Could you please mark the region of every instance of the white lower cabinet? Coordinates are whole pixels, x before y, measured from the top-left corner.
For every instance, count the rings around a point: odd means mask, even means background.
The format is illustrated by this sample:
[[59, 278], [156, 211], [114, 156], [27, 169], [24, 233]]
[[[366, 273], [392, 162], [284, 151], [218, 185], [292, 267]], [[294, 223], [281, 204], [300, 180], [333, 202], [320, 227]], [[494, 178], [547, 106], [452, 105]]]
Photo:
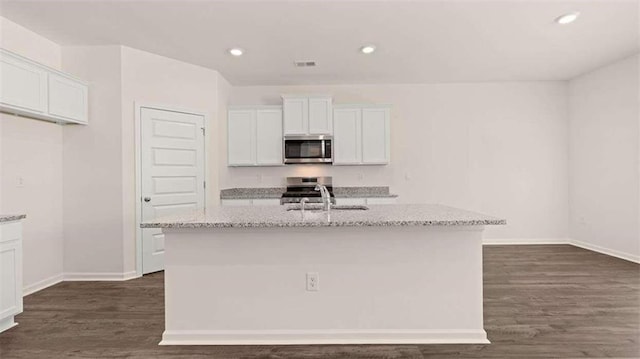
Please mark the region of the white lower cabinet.
[[283, 165], [282, 150], [282, 108], [278, 106], [262, 106], [260, 107], [239, 107], [231, 108], [228, 112], [228, 166], [276, 166]]
[[339, 105], [334, 107], [333, 123], [334, 135], [334, 165], [387, 165], [390, 161], [390, 106]]
[[19, 221], [0, 223], [0, 332], [15, 326], [14, 316], [23, 311], [22, 268], [22, 255], [21, 224]]

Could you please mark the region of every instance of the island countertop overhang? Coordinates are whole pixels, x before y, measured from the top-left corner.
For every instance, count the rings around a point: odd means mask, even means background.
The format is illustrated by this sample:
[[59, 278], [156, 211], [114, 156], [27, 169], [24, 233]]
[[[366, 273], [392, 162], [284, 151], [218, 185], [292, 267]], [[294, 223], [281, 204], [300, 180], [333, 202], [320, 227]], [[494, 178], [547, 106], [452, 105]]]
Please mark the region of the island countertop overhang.
[[192, 229], [203, 228], [270, 228], [293, 227], [339, 227], [380, 226], [469, 226], [502, 225], [506, 224], [506, 220], [478, 213], [441, 205], [429, 204], [395, 204], [393, 205], [370, 205], [368, 210], [339, 210], [331, 211], [330, 215], [321, 211], [306, 211], [304, 220], [300, 211], [288, 211], [286, 206], [251, 206], [243, 207], [221, 206], [211, 207], [188, 214], [172, 216], [141, 223], [142, 228]]

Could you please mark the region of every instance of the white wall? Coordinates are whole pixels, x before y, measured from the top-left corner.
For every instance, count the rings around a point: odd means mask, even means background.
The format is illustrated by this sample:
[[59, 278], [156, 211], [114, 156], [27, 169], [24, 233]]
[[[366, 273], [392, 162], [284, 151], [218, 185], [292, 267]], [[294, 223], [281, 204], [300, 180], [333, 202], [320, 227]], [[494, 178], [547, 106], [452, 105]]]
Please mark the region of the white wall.
[[572, 239], [581, 245], [625, 257], [640, 262], [640, 194], [639, 163], [640, 150], [639, 135], [640, 128], [639, 93], [639, 56], [635, 55], [575, 78], [569, 82], [570, 124], [570, 225]]
[[86, 47], [63, 47], [63, 69], [89, 82], [89, 126], [64, 126], [64, 162], [63, 166], [64, 180], [64, 266], [65, 276], [78, 279], [91, 278], [96, 272], [107, 278], [118, 278], [123, 272], [122, 210], [123, 206], [122, 162], [121, 85], [121, 46], [90, 46]]
[[[23, 221], [23, 237], [24, 271], [23, 284], [27, 293], [42, 286], [60, 279], [63, 267], [63, 209], [62, 186], [63, 181], [62, 168], [62, 127], [52, 123], [19, 117], [7, 114], [0, 114], [0, 192], [2, 196], [0, 200], [0, 213], [26, 213], [28, 218]], [[61, 61], [61, 49], [57, 44], [19, 25], [0, 17], [0, 47], [59, 70]], [[24, 187], [17, 187], [18, 176], [24, 179]]]
[[[134, 275], [136, 267], [136, 236], [135, 211], [137, 198], [135, 192], [135, 104], [156, 105], [205, 113], [214, 132], [218, 122], [217, 85], [220, 75], [215, 71], [131, 48], [119, 46], [63, 47], [63, 69], [90, 82], [90, 125], [85, 127], [65, 128], [64, 196], [65, 202], [65, 276], [72, 278], [127, 278]], [[214, 172], [218, 166], [215, 146], [211, 145], [208, 165]], [[214, 186], [209, 192], [210, 200], [218, 198], [218, 188]]]
[[203, 113], [207, 116], [209, 133], [207, 165], [210, 170], [208, 181], [208, 202], [219, 200], [217, 180], [210, 180], [217, 177], [218, 160], [216, 148], [213, 144], [217, 131], [218, 114], [217, 89], [219, 79], [224, 80], [216, 71], [127, 47], [122, 47], [122, 166], [123, 205], [122, 214], [124, 226], [123, 230], [124, 252], [124, 272], [135, 270], [135, 207], [137, 199], [135, 195], [135, 103], [147, 105], [156, 105]]
[[[283, 186], [285, 176], [325, 174], [332, 175], [336, 186], [367, 185], [390, 185], [393, 192], [398, 194], [401, 202], [440, 203], [483, 212], [506, 218], [509, 225], [492, 227], [486, 231], [486, 238], [513, 239], [519, 241], [566, 240], [568, 233], [567, 153], [568, 143], [566, 84], [562, 82], [534, 82], [530, 83], [497, 83], [283, 87], [232, 87], [231, 105], [280, 104], [279, 95], [285, 93], [327, 93], [333, 95], [335, 103], [387, 103], [393, 105], [391, 127], [392, 135], [391, 164], [387, 166], [292, 166], [269, 168], [228, 168], [225, 157], [220, 166], [220, 188], [255, 186]], [[226, 138], [220, 142], [219, 151], [226, 153]], [[221, 123], [221, 133], [226, 133], [226, 123]]]

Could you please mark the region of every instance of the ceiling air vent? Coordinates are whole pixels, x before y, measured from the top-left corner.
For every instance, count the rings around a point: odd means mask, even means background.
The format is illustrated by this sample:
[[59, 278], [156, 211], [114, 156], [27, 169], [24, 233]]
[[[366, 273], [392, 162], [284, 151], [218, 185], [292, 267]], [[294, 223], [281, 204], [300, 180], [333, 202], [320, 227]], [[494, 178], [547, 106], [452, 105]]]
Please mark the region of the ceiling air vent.
[[316, 62], [314, 61], [295, 61], [294, 64], [297, 67], [314, 67], [316, 66]]

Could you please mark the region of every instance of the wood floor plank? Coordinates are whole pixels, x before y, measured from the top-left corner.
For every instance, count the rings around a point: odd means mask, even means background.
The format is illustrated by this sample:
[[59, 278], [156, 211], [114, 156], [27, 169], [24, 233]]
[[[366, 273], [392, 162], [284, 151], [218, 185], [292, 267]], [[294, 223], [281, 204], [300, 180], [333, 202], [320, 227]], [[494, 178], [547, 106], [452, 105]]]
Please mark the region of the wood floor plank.
[[316, 358], [364, 359], [401, 358], [640, 358], [640, 265], [566, 245], [539, 245], [535, 246], [489, 246], [484, 248], [484, 301], [485, 327], [492, 344], [484, 345], [334, 345], [312, 346], [158, 346], [164, 323], [163, 273], [157, 273], [126, 282], [64, 282], [26, 297], [24, 305], [25, 312], [17, 317], [20, 325], [0, 334], [0, 359], [25, 358], [234, 358], [253, 359]]

